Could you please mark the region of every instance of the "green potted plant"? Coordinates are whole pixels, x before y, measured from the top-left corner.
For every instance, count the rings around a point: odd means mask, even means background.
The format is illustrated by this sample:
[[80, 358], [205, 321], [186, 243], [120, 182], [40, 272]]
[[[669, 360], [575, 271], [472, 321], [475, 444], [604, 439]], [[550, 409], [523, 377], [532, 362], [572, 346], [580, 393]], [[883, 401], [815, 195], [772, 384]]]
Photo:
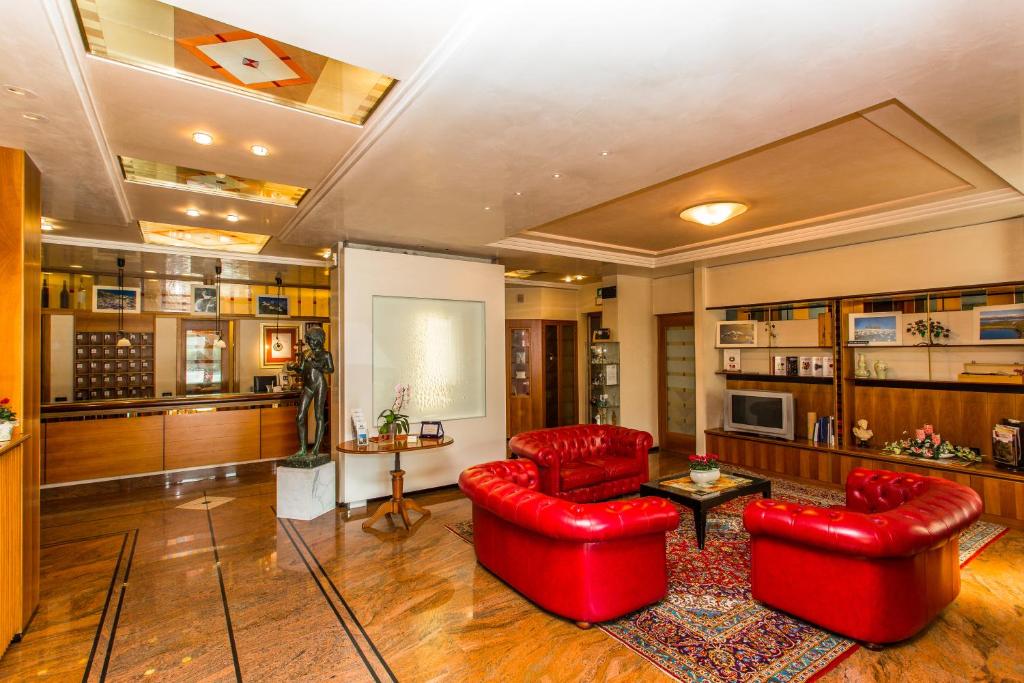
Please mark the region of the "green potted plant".
[[0, 442], [6, 442], [11, 440], [12, 436], [12, 431], [18, 424], [16, 413], [11, 408], [11, 399], [6, 397], [0, 400]]
[[690, 468], [689, 476], [693, 482], [699, 485], [707, 485], [719, 479], [721, 473], [719, 467], [718, 456], [713, 454], [696, 454], [689, 456]]
[[378, 441], [390, 441], [396, 438], [401, 438], [403, 433], [407, 436], [409, 432], [409, 422], [408, 415], [401, 413], [402, 408], [409, 397], [410, 389], [408, 384], [397, 384], [395, 388], [396, 395], [392, 407], [384, 410], [378, 415], [377, 424], [379, 435]]

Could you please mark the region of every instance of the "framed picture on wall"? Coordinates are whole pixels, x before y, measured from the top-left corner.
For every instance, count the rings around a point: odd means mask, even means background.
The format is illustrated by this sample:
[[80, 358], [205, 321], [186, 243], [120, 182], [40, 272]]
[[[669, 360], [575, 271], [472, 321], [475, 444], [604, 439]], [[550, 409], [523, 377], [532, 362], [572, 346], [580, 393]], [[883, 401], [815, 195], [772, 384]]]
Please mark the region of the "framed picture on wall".
[[1019, 344], [1024, 343], [1024, 304], [1008, 304], [1004, 305], [981, 306], [974, 308], [974, 340], [980, 344]]
[[198, 316], [215, 316], [218, 311], [219, 302], [216, 287], [202, 284], [194, 284], [190, 286], [192, 294], [190, 308], [190, 314]]
[[287, 296], [282, 296], [265, 294], [256, 296], [256, 311], [255, 315], [258, 317], [289, 317], [289, 300]]
[[848, 340], [851, 344], [873, 346], [901, 346], [903, 329], [902, 318], [902, 312], [882, 312], [880, 313], [850, 313]]
[[299, 339], [299, 326], [279, 326], [268, 324], [261, 324], [261, 368], [270, 368], [281, 369], [286, 363], [293, 362], [296, 358]]
[[734, 348], [753, 347], [757, 346], [758, 322], [751, 320], [745, 321], [719, 321], [717, 325], [716, 346], [720, 348]]
[[122, 309], [126, 313], [141, 313], [141, 297], [140, 288], [96, 285], [93, 289], [93, 312], [116, 313]]

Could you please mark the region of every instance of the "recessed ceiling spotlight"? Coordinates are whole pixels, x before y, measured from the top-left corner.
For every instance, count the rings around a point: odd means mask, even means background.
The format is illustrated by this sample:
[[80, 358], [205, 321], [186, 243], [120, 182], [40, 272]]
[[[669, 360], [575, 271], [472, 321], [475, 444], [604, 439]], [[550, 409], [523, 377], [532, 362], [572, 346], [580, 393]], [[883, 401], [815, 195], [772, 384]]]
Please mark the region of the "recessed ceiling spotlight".
[[518, 197], [518, 196], [522, 196], [522, 192], [518, 191], [517, 191], [513, 194]]
[[68, 266], [71, 268], [74, 269], [82, 269], [83, 267], [82, 265], [74, 264]]
[[569, 275], [568, 275], [561, 279], [566, 282], [569, 283], [573, 282], [573, 276]]
[[237, 222], [240, 220], [238, 215], [234, 214], [227, 214], [225, 218], [226, 218], [227, 221], [232, 222]]
[[608, 157], [610, 154], [610, 152], [606, 150], [602, 150], [600, 153], [600, 156], [604, 157]]
[[27, 112], [22, 114], [22, 118], [35, 122], [43, 122], [47, 121], [47, 117], [43, 115], [31, 112]]
[[713, 202], [690, 207], [682, 211], [679, 215], [681, 219], [707, 226], [714, 226], [722, 223], [747, 211], [748, 206], [738, 202]]
[[147, 274], [156, 274], [156, 271], [154, 270], [148, 269], [144, 271]]
[[48, 222], [43, 222], [41, 225], [41, 230], [44, 231], [52, 231], [54, 228], [52, 224]]
[[207, 132], [197, 131], [192, 134], [192, 138], [195, 143], [206, 146], [207, 145], [211, 145], [213, 142], [213, 136]]
[[254, 155], [263, 157], [269, 155], [269, 149], [265, 146], [256, 144], [251, 146], [250, 150]]
[[29, 90], [14, 85], [6, 84], [2, 87], [7, 93], [18, 96], [25, 97], [35, 97], [35, 93]]
[[552, 174], [552, 178], [554, 179], [558, 179], [562, 177], [562, 174], [558, 172], [556, 172]]
[[574, 279], [578, 281], [585, 279], [585, 276], [583, 275], [576, 275], [575, 274]]
[[189, 208], [184, 212], [190, 217], [199, 217], [202, 213], [197, 209], [193, 208]]
[[482, 208], [484, 209], [482, 210], [486, 211], [490, 211], [491, 209], [491, 207], [490, 206], [486, 206]]
[[230, 237], [225, 235], [221, 235], [219, 238], [220, 243], [227, 244], [231, 243], [233, 241]]

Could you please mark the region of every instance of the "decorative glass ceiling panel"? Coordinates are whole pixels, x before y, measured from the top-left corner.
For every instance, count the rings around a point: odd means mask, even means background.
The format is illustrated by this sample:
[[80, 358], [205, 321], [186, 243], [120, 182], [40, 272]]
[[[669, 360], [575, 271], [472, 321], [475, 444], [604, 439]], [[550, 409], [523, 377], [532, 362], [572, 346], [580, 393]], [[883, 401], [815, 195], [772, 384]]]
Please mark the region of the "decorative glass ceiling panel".
[[205, 227], [183, 226], [145, 221], [138, 221], [145, 243], [165, 246], [194, 248], [253, 254], [259, 254], [270, 236]]
[[73, 0], [86, 48], [91, 54], [117, 61], [214, 83], [221, 86], [359, 125], [364, 123], [397, 81], [389, 76], [336, 60], [153, 0]]
[[141, 160], [129, 157], [119, 157], [125, 180], [131, 182], [216, 195], [292, 207], [296, 206], [309, 190], [305, 188], [178, 166], [164, 163]]

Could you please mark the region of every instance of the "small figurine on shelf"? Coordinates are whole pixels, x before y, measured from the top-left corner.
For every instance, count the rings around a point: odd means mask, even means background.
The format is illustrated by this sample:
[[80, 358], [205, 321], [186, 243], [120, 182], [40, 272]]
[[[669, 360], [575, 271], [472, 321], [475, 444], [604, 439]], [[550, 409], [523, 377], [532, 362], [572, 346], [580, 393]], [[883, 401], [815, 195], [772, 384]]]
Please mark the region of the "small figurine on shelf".
[[860, 378], [866, 378], [870, 377], [870, 373], [866, 357], [864, 354], [857, 354], [857, 358], [855, 372], [855, 377]]
[[875, 375], [877, 379], [883, 380], [887, 379], [888, 366], [886, 362], [882, 360], [876, 360], [874, 363], [874, 369]]
[[868, 421], [865, 419], [858, 419], [852, 430], [854, 436], [859, 447], [868, 447], [870, 440], [873, 436], [873, 432], [868, 427]]

